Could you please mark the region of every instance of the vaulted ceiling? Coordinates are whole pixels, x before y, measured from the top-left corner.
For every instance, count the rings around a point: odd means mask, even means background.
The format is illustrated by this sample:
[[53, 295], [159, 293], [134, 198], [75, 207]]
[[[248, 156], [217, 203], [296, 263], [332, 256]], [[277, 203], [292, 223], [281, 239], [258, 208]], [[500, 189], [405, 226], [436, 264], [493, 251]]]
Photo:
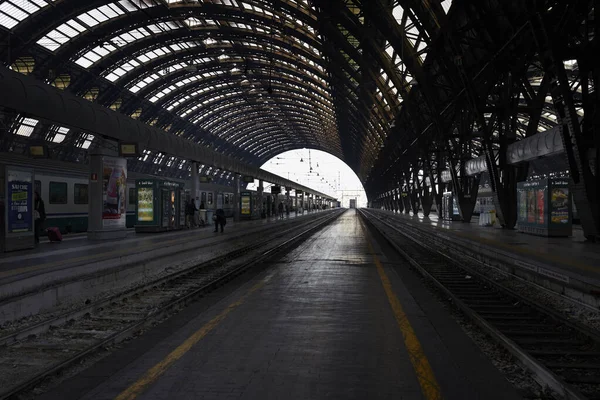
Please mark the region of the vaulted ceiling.
[[[453, 96], [465, 84], [454, 80], [453, 64], [460, 63], [477, 71], [517, 34], [522, 19], [520, 1], [400, 0], [55, 0], [0, 0], [0, 63], [149, 124], [258, 166], [283, 151], [305, 147], [327, 151], [345, 161], [366, 184], [385, 174], [407, 152], [418, 152], [410, 146], [432, 125], [445, 125], [440, 119], [457, 120], [458, 101]], [[23, 151], [27, 140], [46, 140], [51, 146], [55, 157], [68, 161], [84, 161], [90, 148], [98, 144], [93, 135], [7, 110], [0, 110], [0, 151]], [[187, 178], [190, 162], [169, 155], [166, 151], [146, 151], [130, 168], [138, 171]], [[538, 126], [545, 129], [555, 124], [550, 106]], [[230, 177], [229, 171], [216, 171], [205, 165], [203, 170], [225, 180]], [[541, 79], [526, 61], [531, 83], [539, 85]], [[540, 2], [540, 10], [552, 10], [554, 1]], [[531, 51], [523, 43], [519, 55]]]

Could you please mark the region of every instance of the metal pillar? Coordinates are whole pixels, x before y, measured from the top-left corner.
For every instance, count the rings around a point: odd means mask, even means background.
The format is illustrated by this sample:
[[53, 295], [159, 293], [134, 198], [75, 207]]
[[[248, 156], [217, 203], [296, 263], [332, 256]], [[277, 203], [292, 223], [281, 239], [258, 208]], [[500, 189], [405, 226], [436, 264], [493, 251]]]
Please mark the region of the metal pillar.
[[261, 218], [263, 218], [264, 212], [265, 212], [264, 207], [263, 200], [264, 202], [264, 189], [263, 180], [259, 180], [258, 192], [259, 212]]
[[[586, 119], [590, 119], [582, 129], [575, 106], [573, 95], [563, 61], [564, 56], [557, 47], [557, 43], [563, 43], [559, 40], [554, 41], [548, 35], [543, 19], [539, 16], [534, 21], [536, 37], [540, 47], [540, 53], [546, 73], [551, 75], [550, 92], [557, 115], [572, 182], [570, 188], [581, 222], [585, 237], [591, 241], [600, 241], [600, 177], [597, 175], [600, 171], [598, 156], [600, 152], [598, 128], [593, 122], [598, 122], [598, 116], [597, 105], [595, 101], [584, 102], [584, 109], [589, 106], [585, 113]], [[582, 64], [588, 71], [582, 75], [583, 88], [586, 98], [590, 96], [589, 75], [589, 69], [593, 64], [587, 60]], [[597, 66], [592, 77], [599, 78]], [[597, 43], [597, 31], [594, 39]], [[591, 48], [588, 53], [595, 53]], [[594, 17], [598, 17], [598, 9]]]
[[297, 217], [299, 212], [298, 199], [298, 190], [295, 189], [294, 192], [294, 196], [295, 210], [295, 214]]
[[241, 208], [240, 187], [240, 183], [241, 179], [239, 174], [235, 173], [234, 176], [234, 185], [233, 190], [234, 188], [233, 197], [233, 211], [234, 221], [236, 222], [240, 221], [241, 213]]
[[467, 223], [471, 221], [472, 216], [476, 202], [479, 186], [480, 179], [479, 175], [472, 177], [466, 176], [464, 169], [464, 163], [461, 161], [461, 176], [457, 175], [455, 162], [451, 162], [450, 170], [450, 174], [452, 178], [453, 190], [455, 196], [458, 202], [459, 213], [462, 221]]
[[198, 170], [199, 172], [198, 163], [196, 162], [192, 162], [191, 169], [191, 190], [190, 194], [191, 198], [195, 200], [199, 200], [199, 191], [200, 193], [199, 187]]
[[285, 209], [286, 215], [289, 215], [291, 206], [290, 201], [290, 192], [291, 188], [287, 187], [286, 188], [285, 206], [286, 204]]

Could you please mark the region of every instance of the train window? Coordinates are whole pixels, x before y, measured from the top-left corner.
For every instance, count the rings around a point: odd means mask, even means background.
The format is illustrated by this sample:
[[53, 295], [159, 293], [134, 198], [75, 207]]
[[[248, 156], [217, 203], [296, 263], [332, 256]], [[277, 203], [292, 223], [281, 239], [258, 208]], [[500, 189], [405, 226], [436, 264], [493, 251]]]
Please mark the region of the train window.
[[208, 194], [208, 204], [211, 205], [213, 204], [213, 194], [214, 193], [210, 192]]
[[49, 182], [49, 204], [67, 204], [68, 197], [67, 190], [67, 182]]
[[88, 204], [88, 184], [74, 184], [74, 203], [77, 204]]
[[136, 196], [137, 192], [136, 193], [136, 188], [129, 188], [129, 199], [128, 201], [129, 205], [136, 205], [137, 200]]
[[34, 192], [37, 192], [41, 197], [42, 195], [41, 186], [41, 182], [42, 181], [36, 180], [34, 182]]

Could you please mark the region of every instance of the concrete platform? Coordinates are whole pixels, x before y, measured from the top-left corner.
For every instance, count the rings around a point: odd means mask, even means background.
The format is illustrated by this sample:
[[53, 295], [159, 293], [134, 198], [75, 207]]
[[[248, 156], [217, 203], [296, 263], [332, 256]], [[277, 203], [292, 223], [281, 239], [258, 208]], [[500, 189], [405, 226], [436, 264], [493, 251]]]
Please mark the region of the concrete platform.
[[[89, 240], [85, 234], [65, 235], [63, 242], [54, 242], [42, 241], [35, 249], [4, 253], [0, 253], [0, 284], [8, 282], [45, 271], [68, 266], [89, 264], [98, 260], [124, 254], [129, 254], [144, 249], [154, 249], [165, 246], [172, 246], [175, 241], [183, 240], [185, 241], [217, 238], [219, 240], [248, 229], [276, 223], [281, 220], [276, 217], [266, 219], [236, 222], [228, 218], [224, 235], [213, 234], [214, 225], [208, 225], [204, 228], [186, 229], [176, 231], [156, 233], [136, 233], [132, 230], [128, 230], [128, 235], [126, 239], [99, 241]], [[292, 213], [284, 217], [284, 221], [294, 219], [303, 216]], [[304, 216], [313, 215], [314, 213], [304, 213]]]
[[465, 399], [508, 400], [520, 398], [514, 389], [492, 365], [404, 263], [400, 263], [391, 249], [371, 235], [361, 224], [355, 210], [349, 210], [335, 222], [314, 235], [295, 250], [263, 269], [231, 283], [158, 326], [42, 396], [43, 399], [167, 399], [372, 399]]
[[479, 226], [476, 219], [470, 223], [457, 222], [441, 220], [433, 212], [428, 218], [421, 215], [400, 214], [389, 211], [368, 209], [392, 218], [400, 224], [406, 224], [433, 234], [444, 241], [472, 253], [476, 253], [498, 259], [513, 267], [520, 274], [536, 274], [540, 283], [554, 290], [565, 292], [570, 288], [581, 290], [581, 294], [569, 293], [573, 297], [595, 306], [600, 306], [600, 244], [586, 242], [580, 227], [574, 227], [572, 237], [564, 238], [550, 238], [530, 235], [514, 230], [507, 230], [499, 228]]
[[228, 220], [224, 233], [213, 233], [213, 227], [149, 234], [137, 234], [131, 231], [128, 238], [111, 241], [90, 241], [85, 237], [67, 238], [64, 242], [43, 244], [32, 250], [1, 254], [0, 259], [0, 324], [82, 301], [91, 301], [107, 291], [117, 291], [135, 284], [143, 279], [150, 279], [170, 268], [187, 263], [202, 263], [248, 243], [247, 239], [275, 230], [293, 227], [296, 221], [313, 218], [324, 210], [297, 216], [293, 213], [283, 219], [273, 218], [234, 223]]

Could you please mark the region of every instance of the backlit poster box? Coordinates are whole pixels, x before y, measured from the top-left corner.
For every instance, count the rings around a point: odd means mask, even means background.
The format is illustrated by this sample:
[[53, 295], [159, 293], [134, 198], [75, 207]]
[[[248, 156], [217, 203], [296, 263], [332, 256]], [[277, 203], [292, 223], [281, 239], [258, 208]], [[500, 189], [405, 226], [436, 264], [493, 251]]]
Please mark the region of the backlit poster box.
[[241, 202], [241, 215], [246, 216], [250, 216], [251, 214], [251, 193], [249, 192], [243, 192], [240, 194]]
[[519, 231], [545, 236], [567, 236], [571, 235], [572, 229], [571, 218], [572, 214], [569, 187], [569, 180], [561, 178], [549, 178], [522, 182], [518, 183], [517, 190], [518, 227]]
[[7, 174], [7, 233], [20, 233], [33, 231], [33, 200], [32, 177], [31, 172], [8, 169]]
[[553, 187], [550, 195], [551, 215], [550, 213], [551, 222], [558, 224], [569, 224], [569, 191], [568, 187]]
[[103, 187], [103, 212], [102, 217], [103, 223], [103, 227], [125, 228], [126, 224], [126, 192], [127, 170], [127, 159], [112, 157], [103, 157], [103, 173], [102, 177]]
[[138, 187], [137, 190], [138, 207], [137, 210], [137, 220], [140, 221], [147, 222], [154, 221], [154, 200], [153, 196], [154, 192], [152, 185], [149, 187]]

